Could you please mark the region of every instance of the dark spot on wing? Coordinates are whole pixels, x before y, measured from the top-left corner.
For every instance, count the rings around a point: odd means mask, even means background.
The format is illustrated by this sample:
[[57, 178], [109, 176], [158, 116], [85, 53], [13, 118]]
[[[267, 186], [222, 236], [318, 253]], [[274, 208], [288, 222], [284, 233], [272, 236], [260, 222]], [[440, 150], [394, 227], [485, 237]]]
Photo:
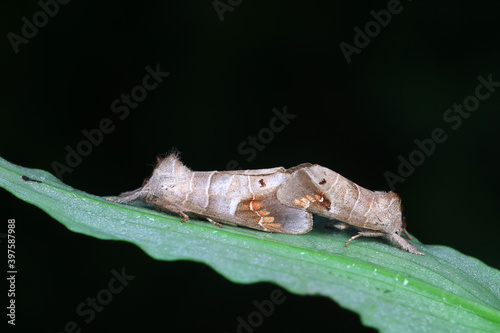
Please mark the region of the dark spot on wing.
[[266, 185], [266, 184], [262, 178], [261, 180], [260, 178], [259, 183], [261, 186], [261, 187], [265, 187]]
[[324, 178], [318, 183], [321, 185], [322, 185], [326, 184], [326, 180]]

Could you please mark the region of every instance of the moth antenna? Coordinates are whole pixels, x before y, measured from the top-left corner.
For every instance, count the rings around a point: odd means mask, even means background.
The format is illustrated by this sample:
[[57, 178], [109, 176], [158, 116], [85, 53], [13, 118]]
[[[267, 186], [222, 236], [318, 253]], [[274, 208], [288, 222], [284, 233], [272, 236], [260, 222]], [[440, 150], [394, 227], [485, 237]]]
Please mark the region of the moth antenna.
[[118, 198], [107, 198], [108, 201], [111, 201], [121, 203], [129, 203], [138, 200], [143, 200], [144, 198], [144, 193], [142, 192], [143, 188], [142, 187], [135, 190], [121, 193]]
[[131, 191], [121, 192], [123, 193], [119, 194], [119, 197], [121, 197], [134, 196], [138, 194], [142, 191], [143, 188], [141, 186], [140, 188]]
[[402, 229], [403, 233], [409, 240], [413, 240], [413, 237], [410, 236], [406, 229]]
[[414, 239], [410, 236], [406, 229], [407, 224], [406, 223], [405, 217], [403, 215], [402, 222], [402, 231], [405, 236], [410, 240]]

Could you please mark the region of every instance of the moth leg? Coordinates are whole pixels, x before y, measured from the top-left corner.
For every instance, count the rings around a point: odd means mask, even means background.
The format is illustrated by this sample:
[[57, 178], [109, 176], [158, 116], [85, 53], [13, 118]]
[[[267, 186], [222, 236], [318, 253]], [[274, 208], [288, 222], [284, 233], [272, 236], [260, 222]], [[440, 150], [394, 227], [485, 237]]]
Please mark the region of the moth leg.
[[384, 234], [383, 237], [389, 240], [393, 245], [398, 246], [401, 250], [410, 252], [411, 253], [420, 255], [424, 255], [424, 254], [420, 252], [412, 245], [406, 240], [394, 232], [393, 234]]
[[190, 219], [188, 215], [186, 213], [176, 206], [169, 204], [157, 204], [158, 200], [155, 204], [155, 207], [159, 210], [163, 211], [170, 214], [173, 212], [178, 214], [184, 219], [180, 221], [182, 222], [180, 223], [184, 223], [186, 222]]
[[390, 241], [394, 245], [398, 247], [403, 251], [407, 251], [414, 254], [422, 255], [424, 254], [420, 252], [412, 245], [406, 240], [397, 234], [395, 233], [388, 234], [386, 233], [375, 231], [360, 231], [357, 235], [351, 237], [345, 245], [346, 247], [353, 240], [357, 238], [362, 236], [369, 237], [382, 237]]
[[222, 225], [219, 223], [212, 220], [211, 218], [207, 217], [205, 218], [211, 223], [221, 228], [222, 228]]
[[187, 222], [190, 218], [189, 217], [182, 209], [182, 208], [163, 199], [158, 197], [155, 197], [149, 202], [153, 205], [159, 210], [169, 213], [173, 212], [178, 214], [184, 219], [180, 221], [183, 223]]
[[336, 228], [340, 230], [343, 230], [349, 227], [350, 225], [346, 223], [339, 221], [333, 221], [335, 222], [326, 223], [325, 226], [327, 228]]
[[346, 242], [345, 247], [353, 240], [360, 237], [383, 237], [387, 234], [381, 232], [375, 231], [360, 231], [357, 235], [353, 236]]
[[349, 227], [350, 225], [346, 223], [339, 221], [335, 222], [333, 222], [326, 225], [325, 226], [325, 227], [332, 228], [336, 228], [340, 230], [343, 230]]
[[182, 221], [181, 219], [181, 224], [186, 222], [190, 219], [189, 216], [176, 206], [168, 204], [158, 204], [158, 201], [155, 202], [151, 202], [156, 208], [157, 210], [170, 214], [173, 212], [179, 214], [183, 219]]
[[180, 223], [184, 223], [186, 222], [190, 219], [189, 216], [176, 206], [170, 205], [162, 205], [154, 204], [154, 205], [157, 209], [157, 210], [170, 214], [173, 212], [178, 214], [184, 219], [180, 221], [182, 222]]
[[189, 216], [183, 212], [181, 211], [177, 212], [179, 213], [179, 216], [180, 214], [182, 218], [183, 216], [183, 220], [181, 220], [181, 223], [184, 223], [188, 221], [189, 220]]

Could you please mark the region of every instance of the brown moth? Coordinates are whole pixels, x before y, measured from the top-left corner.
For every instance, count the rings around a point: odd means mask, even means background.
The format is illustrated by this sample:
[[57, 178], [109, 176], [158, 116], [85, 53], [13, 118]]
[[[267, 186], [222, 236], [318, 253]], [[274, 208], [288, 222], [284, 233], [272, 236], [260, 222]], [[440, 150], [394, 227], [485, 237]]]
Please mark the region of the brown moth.
[[401, 199], [395, 192], [389, 192], [371, 191], [361, 187], [337, 173], [323, 166], [306, 163], [287, 170], [292, 173], [277, 192], [278, 200], [285, 205], [297, 208], [332, 219], [339, 220], [334, 226], [342, 230], [350, 225], [360, 229], [359, 233], [348, 240], [345, 247], [353, 240], [361, 236], [372, 237], [381, 237], [386, 239], [403, 250], [416, 254], [424, 255], [400, 235], [402, 233], [410, 239], [402, 213]]
[[292, 234], [300, 234], [308, 232], [312, 227], [312, 213], [282, 205], [276, 198], [276, 192], [281, 185], [290, 175], [284, 168], [280, 167], [269, 169], [234, 171], [220, 171], [200, 172], [192, 171], [184, 165], [175, 153], [163, 159], [158, 158], [157, 164], [151, 176], [145, 180], [142, 187], [133, 191], [122, 193], [119, 198], [108, 198], [108, 200], [123, 203], [127, 203], [137, 200], [144, 201], [161, 210], [177, 213], [184, 218], [182, 222], [186, 222], [191, 217], [203, 217], [212, 223], [221, 227], [220, 223], [243, 226], [264, 231]]

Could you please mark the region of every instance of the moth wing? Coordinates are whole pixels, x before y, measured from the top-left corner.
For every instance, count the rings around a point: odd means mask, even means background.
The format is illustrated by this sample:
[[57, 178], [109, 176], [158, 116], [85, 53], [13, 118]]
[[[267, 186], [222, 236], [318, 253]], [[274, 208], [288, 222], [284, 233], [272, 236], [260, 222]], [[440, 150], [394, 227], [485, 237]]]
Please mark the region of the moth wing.
[[308, 212], [283, 205], [276, 199], [276, 190], [265, 194], [254, 195], [239, 202], [235, 212], [235, 217], [238, 221], [238, 224], [260, 230], [271, 232], [277, 232], [289, 234], [302, 234], [311, 230], [313, 222], [312, 215]]
[[287, 172], [291, 174], [301, 169], [310, 168], [318, 165], [316, 165], [309, 163], [303, 163], [296, 166], [290, 168], [286, 170]]
[[277, 173], [286, 173], [287, 171], [285, 168], [281, 167], [277, 167], [273, 168], [261, 169], [239, 170], [236, 170], [224, 171], [225, 174], [238, 175], [259, 176], [271, 175]]
[[331, 215], [330, 211], [332, 203], [324, 194], [322, 186], [312, 178], [309, 172], [316, 165], [303, 164], [288, 170], [293, 173], [284, 182], [277, 192], [277, 198], [284, 205], [298, 209], [306, 210], [308, 212], [332, 218], [336, 217]]

